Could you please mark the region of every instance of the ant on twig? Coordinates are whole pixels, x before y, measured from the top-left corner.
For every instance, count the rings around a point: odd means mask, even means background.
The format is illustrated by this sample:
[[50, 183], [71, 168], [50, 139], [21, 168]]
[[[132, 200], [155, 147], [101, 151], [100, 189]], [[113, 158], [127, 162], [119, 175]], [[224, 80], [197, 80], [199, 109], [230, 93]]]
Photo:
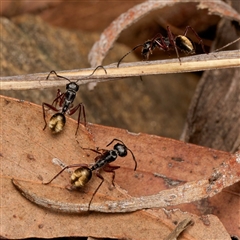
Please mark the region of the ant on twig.
[[101, 168], [106, 172], [112, 172], [112, 185], [115, 186], [114, 182], [115, 176], [115, 170], [121, 167], [119, 166], [114, 166], [109, 164], [116, 160], [118, 156], [123, 157], [127, 156], [127, 151], [130, 152], [135, 163], [134, 172], [137, 168], [137, 162], [133, 153], [121, 140], [117, 139], [113, 139], [106, 147], [110, 145], [115, 141], [119, 142], [114, 145], [112, 150], [102, 149], [96, 149], [98, 150], [87, 148], [82, 149], [94, 151], [99, 154], [95, 159], [95, 164], [74, 164], [66, 166], [48, 182], [42, 184], [46, 185], [50, 183], [56, 178], [64, 171], [67, 169], [77, 167], [77, 169], [73, 172], [71, 176], [71, 180], [72, 188], [78, 188], [83, 187], [89, 182], [92, 177], [92, 172], [95, 171], [96, 176], [102, 180], [94, 192], [91, 198], [88, 207], [89, 210], [93, 198], [101, 186], [103, 184], [104, 180], [103, 176], [99, 172]]
[[44, 131], [47, 125], [46, 116], [46, 111], [50, 109], [57, 112], [50, 119], [49, 123], [49, 127], [53, 133], [57, 133], [63, 130], [63, 128], [66, 122], [66, 119], [65, 114], [71, 115], [73, 114], [78, 110], [79, 110], [78, 119], [78, 124], [75, 135], [77, 135], [78, 128], [80, 123], [81, 111], [83, 112], [84, 124], [86, 127], [86, 120], [85, 109], [83, 103], [78, 104], [74, 108], [73, 104], [76, 94], [79, 89], [79, 85], [76, 83], [79, 81], [88, 78], [93, 75], [98, 68], [102, 68], [105, 72], [107, 74], [106, 70], [103, 66], [99, 65], [101, 66], [96, 67], [93, 72], [89, 75], [85, 77], [78, 79], [75, 82], [71, 81], [67, 78], [59, 75], [53, 70], [49, 73], [46, 79], [48, 79], [51, 74], [54, 73], [58, 78], [62, 78], [70, 82], [66, 85], [66, 92], [62, 93], [59, 88], [57, 92], [57, 97], [53, 100], [52, 104], [44, 103], [42, 103], [43, 115], [43, 117], [45, 122]]
[[183, 35], [180, 35], [174, 36], [172, 32], [171, 31], [169, 26], [167, 26], [167, 37], [163, 37], [160, 33], [156, 34], [155, 37], [150, 40], [147, 40], [144, 44], [140, 44], [136, 46], [130, 51], [123, 56], [118, 62], [117, 66], [118, 68], [120, 64], [123, 59], [129, 54], [137, 49], [137, 48], [142, 47], [141, 54], [143, 58], [143, 60], [147, 60], [149, 59], [149, 55], [152, 54], [154, 49], [157, 48], [164, 51], [169, 51], [173, 49], [174, 49], [176, 53], [180, 63], [181, 65], [181, 60], [179, 54], [178, 49], [185, 53], [186, 54], [194, 54], [195, 50], [192, 41], [186, 36], [189, 30], [191, 30], [197, 38], [199, 41], [204, 52], [205, 53], [206, 53], [202, 39], [198, 36], [197, 32], [190, 26], [186, 27], [184, 32]]

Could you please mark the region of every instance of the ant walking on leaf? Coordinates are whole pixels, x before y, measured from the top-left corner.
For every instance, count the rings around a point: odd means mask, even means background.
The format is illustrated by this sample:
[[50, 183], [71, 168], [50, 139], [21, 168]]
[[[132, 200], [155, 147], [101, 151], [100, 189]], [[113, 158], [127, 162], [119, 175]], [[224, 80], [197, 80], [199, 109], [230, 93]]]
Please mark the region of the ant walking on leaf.
[[81, 112], [83, 113], [84, 124], [86, 127], [86, 120], [85, 109], [83, 103], [78, 104], [74, 108], [73, 103], [74, 101], [77, 93], [79, 89], [79, 85], [76, 83], [79, 81], [88, 78], [93, 75], [98, 68], [102, 68], [105, 72], [107, 75], [107, 72], [103, 66], [99, 66], [95, 68], [95, 70], [89, 76], [78, 79], [74, 82], [75, 81], [70, 81], [68, 78], [58, 75], [54, 70], [50, 72], [46, 79], [48, 79], [51, 74], [55, 74], [58, 78], [62, 78], [70, 82], [66, 85], [66, 92], [62, 93], [59, 88], [57, 92], [57, 97], [53, 100], [52, 104], [44, 103], [42, 103], [43, 115], [45, 125], [43, 129], [44, 131], [47, 125], [46, 116], [46, 111], [50, 109], [56, 112], [50, 119], [49, 123], [48, 125], [52, 132], [53, 133], [58, 133], [62, 131], [65, 125], [66, 121], [65, 113], [66, 114], [71, 115], [75, 113], [77, 111], [79, 111], [78, 116], [78, 124], [75, 135], [77, 135], [77, 133], [79, 126], [80, 122]]
[[196, 31], [190, 26], [186, 27], [184, 32], [183, 35], [180, 35], [174, 36], [172, 32], [171, 31], [169, 26], [167, 26], [167, 37], [163, 37], [160, 33], [156, 34], [154, 38], [136, 46], [130, 51], [123, 56], [118, 62], [117, 66], [118, 68], [120, 64], [125, 57], [137, 49], [137, 48], [142, 47], [141, 54], [143, 58], [143, 60], [147, 60], [149, 59], [149, 55], [152, 54], [155, 48], [165, 51], [175, 50], [177, 57], [179, 61], [181, 65], [181, 61], [178, 50], [182, 51], [186, 54], [193, 54], [195, 53], [195, 49], [192, 41], [187, 36], [188, 31], [191, 30], [198, 40], [201, 45], [203, 52], [206, 53], [204, 46], [203, 41], [198, 35]]
[[102, 149], [97, 149], [97, 150], [86, 148], [82, 149], [94, 151], [99, 154], [95, 159], [95, 164], [74, 164], [66, 166], [48, 182], [44, 183], [45, 185], [49, 184], [61, 174], [64, 170], [71, 168], [77, 168], [72, 174], [70, 179], [72, 184], [71, 188], [80, 188], [85, 186], [89, 182], [92, 177], [92, 172], [95, 171], [96, 176], [102, 180], [95, 190], [90, 200], [88, 205], [88, 209], [90, 209], [91, 201], [92, 203], [93, 198], [103, 183], [104, 179], [100, 172], [100, 168], [106, 172], [112, 172], [112, 185], [115, 186], [114, 182], [115, 176], [115, 170], [121, 167], [119, 166], [114, 166], [109, 164], [115, 161], [119, 157], [126, 157], [129, 150], [135, 163], [134, 172], [137, 168], [137, 162], [133, 153], [121, 140], [117, 139], [113, 139], [106, 147], [110, 146], [114, 142], [118, 142], [114, 145], [112, 150]]

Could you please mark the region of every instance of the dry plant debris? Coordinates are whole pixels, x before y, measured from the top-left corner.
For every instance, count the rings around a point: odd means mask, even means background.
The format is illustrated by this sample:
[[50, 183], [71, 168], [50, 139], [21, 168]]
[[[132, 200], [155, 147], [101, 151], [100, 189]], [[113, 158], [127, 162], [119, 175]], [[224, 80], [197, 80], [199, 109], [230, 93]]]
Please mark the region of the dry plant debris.
[[[110, 174], [103, 173], [106, 180], [94, 199], [92, 206], [98, 205], [99, 209], [110, 201], [117, 203], [117, 201], [130, 201], [135, 198], [129, 196], [143, 196], [147, 199], [149, 194], [160, 192], [159, 194], [183, 187], [188, 183], [172, 188], [161, 178], [153, 176], [157, 172], [175, 181], [184, 182], [192, 181], [191, 190], [203, 182], [212, 189], [208, 189], [212, 195], [218, 192], [229, 182], [234, 183], [238, 178], [236, 157], [228, 153], [201, 147], [165, 138], [143, 134], [132, 134], [124, 130], [89, 124], [86, 129], [81, 126], [79, 135], [76, 140], [75, 133], [76, 121], [69, 119], [68, 124], [61, 135], [54, 136], [48, 131], [43, 132], [41, 127], [43, 123], [41, 107], [28, 103], [9, 98], [2, 97], [1, 102], [5, 116], [1, 115], [1, 131], [3, 135], [3, 148], [1, 154], [2, 208], [5, 212], [3, 220], [2, 235], [9, 238], [20, 238], [33, 236], [40, 237], [47, 237], [67, 235], [75, 236], [118, 237], [131, 237], [137, 239], [146, 239], [145, 226], [152, 239], [159, 239], [159, 234], [163, 233], [164, 238], [175, 228], [172, 224], [173, 219], [179, 221], [186, 218], [186, 214], [179, 211], [176, 218], [175, 213], [170, 211], [168, 218], [163, 210], [138, 211], [134, 213], [121, 215], [117, 214], [103, 215], [97, 212], [93, 213], [62, 214], [56, 213], [52, 210], [46, 210], [31, 203], [22, 197], [11, 184], [12, 177], [30, 191], [46, 199], [74, 204], [87, 204], [93, 191], [99, 182], [96, 177], [87, 188], [79, 192], [70, 192], [64, 188], [69, 183], [69, 173], [65, 173], [52, 184], [46, 186], [42, 185], [42, 181], [51, 178], [60, 168], [53, 164], [52, 159], [57, 157], [67, 164], [79, 162], [90, 163], [94, 158], [94, 154], [83, 151], [81, 147], [99, 147], [104, 146], [116, 135], [125, 142], [134, 153], [138, 163], [138, 171], [134, 174], [132, 170], [134, 164], [130, 159], [116, 160], [121, 167], [116, 173], [116, 183], [122, 187], [112, 188]], [[190, 232], [186, 232], [186, 240], [188, 235], [199, 236], [195, 239], [206, 239], [207, 233], [209, 238], [222, 239], [228, 239], [228, 234], [216, 217], [209, 215], [208, 219], [211, 229], [206, 230], [203, 222], [196, 215], [190, 214], [195, 223]], [[193, 191], [192, 195], [189, 195], [189, 202], [194, 201], [198, 192]], [[179, 196], [170, 201], [181, 202], [184, 196]], [[17, 222], [21, 221], [21, 227], [15, 228]], [[200, 180], [212, 175], [213, 170], [212, 178], [207, 180]], [[68, 228], [61, 228], [65, 225], [70, 221]], [[115, 225], [110, 228], [108, 226], [114, 221]], [[208, 197], [206, 191], [202, 197]], [[220, 165], [221, 172], [216, 168]]]

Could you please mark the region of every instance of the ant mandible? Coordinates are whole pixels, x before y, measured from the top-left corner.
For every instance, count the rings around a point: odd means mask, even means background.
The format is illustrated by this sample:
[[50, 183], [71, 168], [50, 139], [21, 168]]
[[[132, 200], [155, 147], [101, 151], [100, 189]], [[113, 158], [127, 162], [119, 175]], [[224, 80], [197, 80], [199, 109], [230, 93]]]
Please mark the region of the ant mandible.
[[66, 92], [62, 93], [59, 88], [57, 92], [57, 97], [53, 100], [52, 104], [44, 103], [42, 103], [43, 115], [43, 117], [45, 122], [44, 131], [47, 125], [46, 116], [46, 111], [50, 109], [57, 112], [50, 119], [49, 123], [49, 127], [53, 133], [57, 133], [62, 131], [64, 126], [66, 122], [66, 119], [65, 114], [71, 115], [73, 114], [78, 110], [79, 110], [78, 119], [78, 124], [75, 135], [77, 135], [77, 133], [79, 126], [80, 122], [81, 112], [83, 112], [84, 124], [86, 127], [86, 120], [85, 109], [83, 103], [78, 104], [74, 108], [73, 104], [76, 94], [79, 89], [79, 85], [76, 83], [79, 81], [88, 78], [93, 75], [98, 68], [102, 68], [105, 72], [107, 74], [106, 70], [103, 66], [99, 65], [101, 66], [96, 67], [92, 73], [88, 76], [78, 79], [75, 82], [71, 81], [67, 78], [59, 75], [53, 70], [49, 73], [46, 79], [48, 79], [51, 74], [54, 73], [58, 78], [62, 78], [70, 82], [66, 85]]
[[183, 35], [174, 36], [172, 32], [171, 31], [169, 26], [167, 26], [167, 37], [163, 37], [162, 34], [158, 33], [155, 37], [150, 40], [147, 40], [144, 44], [140, 44], [136, 46], [130, 51], [123, 56], [118, 62], [117, 66], [118, 68], [120, 64], [123, 59], [129, 54], [137, 49], [137, 48], [142, 47], [141, 54], [143, 56], [143, 60], [147, 60], [149, 59], [149, 55], [152, 54], [154, 49], [158, 48], [164, 51], [169, 51], [173, 49], [174, 49], [176, 53], [180, 63], [181, 65], [181, 60], [179, 54], [178, 49], [185, 53], [186, 54], [194, 54], [195, 50], [192, 41], [186, 36], [189, 30], [191, 30], [197, 38], [199, 42], [205, 54], [206, 52], [204, 46], [203, 41], [198, 35], [196, 31], [190, 26], [186, 27], [184, 32]]
[[121, 167], [119, 166], [113, 166], [109, 164], [116, 160], [118, 156], [123, 157], [127, 156], [127, 150], [132, 154], [132, 157], [135, 163], [134, 172], [137, 168], [137, 162], [133, 153], [121, 140], [117, 139], [113, 139], [107, 146], [111, 145], [113, 142], [117, 141], [112, 150], [102, 149], [97, 149], [97, 150], [86, 148], [82, 148], [93, 151], [99, 154], [95, 159], [95, 164], [74, 164], [66, 166], [48, 182], [42, 184], [46, 185], [50, 183], [56, 178], [64, 171], [67, 169], [77, 167], [77, 169], [73, 172], [71, 176], [71, 180], [72, 188], [80, 188], [85, 186], [89, 182], [92, 177], [92, 172], [95, 171], [96, 176], [102, 180], [95, 190], [92, 196], [88, 205], [88, 209], [90, 209], [91, 201], [92, 203], [93, 198], [103, 183], [104, 179], [100, 172], [100, 168], [106, 172], [112, 172], [112, 185], [115, 186], [114, 182], [115, 176], [115, 170]]

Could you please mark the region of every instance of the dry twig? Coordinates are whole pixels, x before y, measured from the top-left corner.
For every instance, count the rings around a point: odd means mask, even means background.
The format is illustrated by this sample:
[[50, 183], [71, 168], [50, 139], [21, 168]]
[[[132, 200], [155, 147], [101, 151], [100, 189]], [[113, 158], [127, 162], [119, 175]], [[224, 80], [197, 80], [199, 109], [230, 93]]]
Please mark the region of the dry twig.
[[[238, 67], [240, 66], [239, 55], [240, 53], [238, 49], [233, 51], [227, 51], [207, 54], [197, 55], [181, 58], [182, 64], [180, 65], [177, 58], [168, 60], [142, 62], [126, 63], [121, 63], [121, 65], [118, 69], [115, 64], [104, 66], [107, 71], [107, 76], [103, 70], [97, 70], [93, 76], [79, 82], [79, 85], [83, 84], [87, 84], [91, 82], [100, 82], [116, 80], [116, 79], [137, 76], [152, 75], [174, 73], [178, 73], [199, 71], [208, 70], [228, 68]], [[62, 79], [52, 80], [50, 79], [46, 80], [46, 76], [50, 73], [37, 73], [35, 74], [31, 74], [18, 76], [0, 77], [1, 85], [1, 90], [19, 90], [43, 88], [59, 86], [66, 86], [66, 80]], [[91, 74], [94, 69], [83, 69], [81, 70], [59, 71], [58, 74], [71, 80], [75, 80]]]

